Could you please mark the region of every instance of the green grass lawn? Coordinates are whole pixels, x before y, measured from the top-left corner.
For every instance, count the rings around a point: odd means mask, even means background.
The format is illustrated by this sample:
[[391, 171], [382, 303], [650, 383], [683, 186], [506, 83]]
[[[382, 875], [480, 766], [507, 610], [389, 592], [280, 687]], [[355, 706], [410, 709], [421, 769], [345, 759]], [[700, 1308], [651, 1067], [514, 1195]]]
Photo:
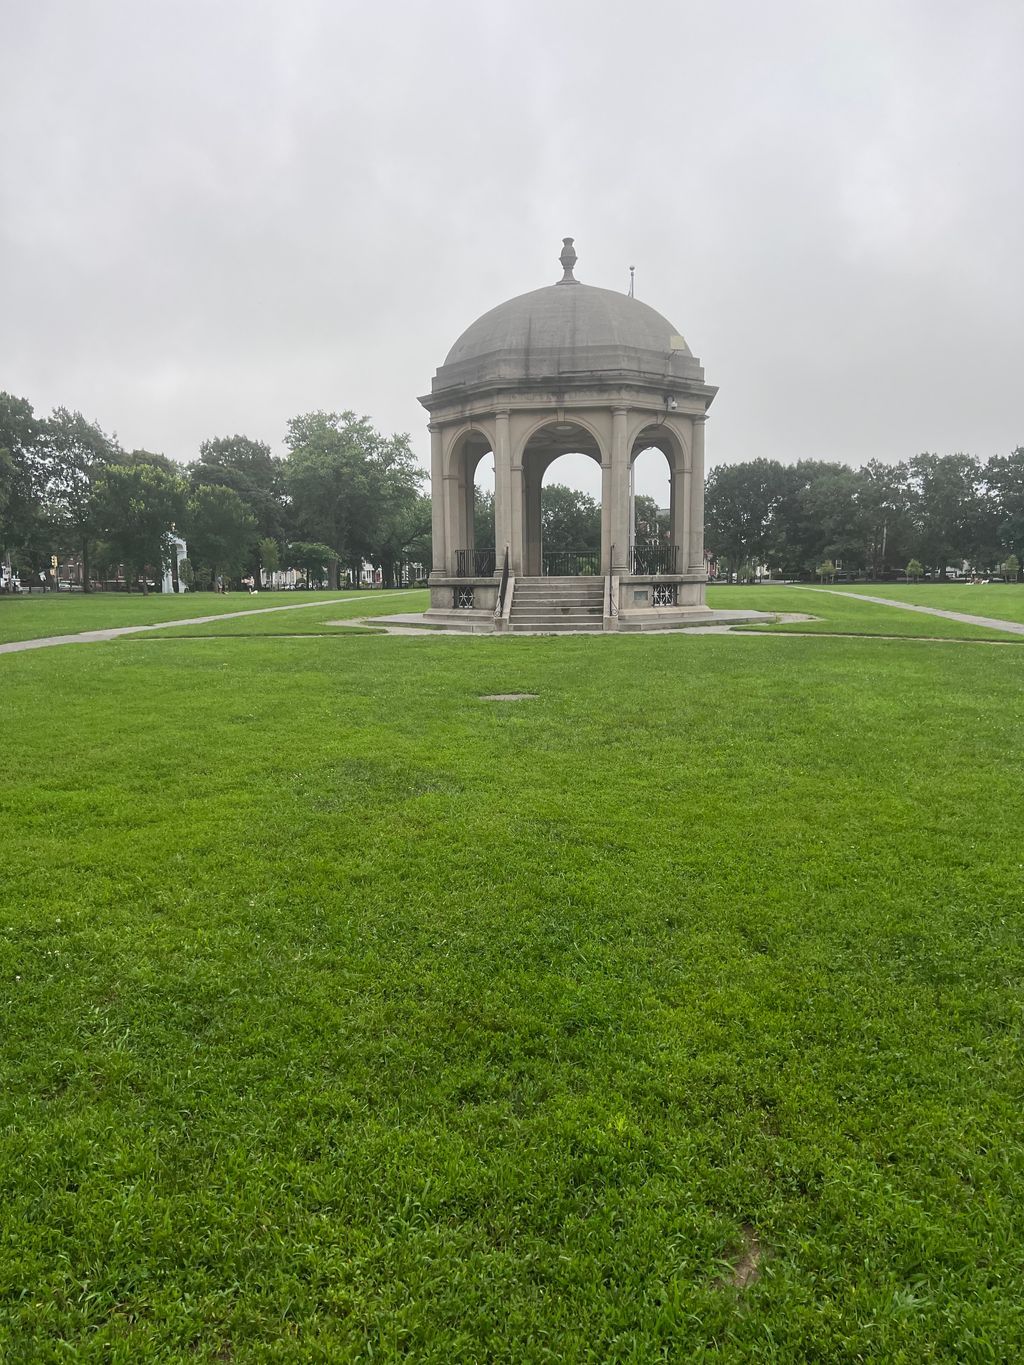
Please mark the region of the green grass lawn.
[[[1009, 1361], [1023, 1350], [1024, 1147], [1021, 1140], [1024, 954], [1019, 809], [1024, 712], [1017, 652], [914, 643], [692, 636], [459, 640], [357, 636], [330, 639], [149, 639], [15, 654], [2, 659], [4, 722], [0, 761], [0, 1056], [0, 1358], [7, 1362], [271, 1361], [294, 1362]], [[753, 1244], [763, 1251], [758, 1282], [737, 1288], [733, 1269]], [[485, 704], [480, 693], [536, 691], [533, 702]]]
[[837, 585], [837, 590], [883, 597], [919, 605], [1011, 620], [1024, 624], [1024, 583], [1008, 584], [937, 584], [910, 584]]
[[[263, 592], [251, 597], [248, 592], [223, 594], [205, 593], [140, 595], [121, 593], [0, 595], [0, 643], [100, 629], [113, 628], [279, 606], [295, 606], [305, 603], [321, 604], [327, 599], [353, 599], [345, 605], [350, 607], [358, 596], [365, 605], [379, 611], [404, 610], [403, 599], [425, 595], [409, 591], [390, 594], [375, 592]], [[281, 613], [271, 618], [279, 622], [306, 615], [302, 613]]]
[[339, 603], [335, 595], [327, 594], [333, 604], [311, 606], [300, 611], [275, 612], [239, 617], [196, 626], [172, 626], [153, 633], [155, 638], [194, 636], [250, 636], [366, 633], [368, 628], [334, 624], [358, 618], [371, 618], [375, 615], [426, 611], [429, 605], [429, 593], [425, 590], [405, 590], [398, 592], [375, 594], [353, 593], [351, 599]]
[[[747, 630], [789, 633], [875, 635], [977, 640], [1012, 639], [1022, 642], [1024, 637], [1010, 633], [862, 601], [852, 596], [791, 586], [710, 586], [707, 591], [708, 604], [717, 609], [735, 608], [784, 613], [805, 613], [818, 618], [813, 621], [742, 627]], [[881, 588], [864, 588], [864, 592], [880, 596], [894, 596]], [[977, 613], [999, 615], [998, 611], [982, 612], [979, 605]], [[1007, 620], [1018, 620], [1016, 616], [1003, 612]]]

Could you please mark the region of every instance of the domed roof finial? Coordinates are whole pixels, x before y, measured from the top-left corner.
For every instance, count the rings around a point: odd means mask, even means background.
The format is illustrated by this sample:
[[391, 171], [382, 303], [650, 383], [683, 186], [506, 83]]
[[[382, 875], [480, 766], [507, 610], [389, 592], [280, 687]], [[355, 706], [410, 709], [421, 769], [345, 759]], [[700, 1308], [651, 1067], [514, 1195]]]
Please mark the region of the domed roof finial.
[[574, 277], [572, 272], [578, 258], [573, 245], [574, 239], [566, 236], [563, 240], [563, 248], [559, 258], [564, 270], [563, 278], [556, 283], [562, 285], [579, 283]]

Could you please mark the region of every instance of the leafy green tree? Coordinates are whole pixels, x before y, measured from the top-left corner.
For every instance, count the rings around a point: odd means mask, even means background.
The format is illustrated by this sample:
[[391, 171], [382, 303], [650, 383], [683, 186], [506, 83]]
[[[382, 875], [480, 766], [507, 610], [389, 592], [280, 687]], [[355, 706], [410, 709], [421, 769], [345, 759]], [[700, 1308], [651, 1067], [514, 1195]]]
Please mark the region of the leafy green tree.
[[971, 560], [976, 557], [983, 537], [984, 504], [982, 496], [982, 467], [974, 456], [956, 454], [942, 457], [924, 452], [909, 461], [910, 485], [914, 492], [915, 540], [915, 555], [945, 578], [947, 566], [956, 561]]
[[818, 575], [822, 582], [833, 582], [836, 574], [836, 567], [832, 560], [825, 560], [818, 568]]
[[278, 570], [280, 566], [280, 549], [277, 541], [271, 537], [264, 537], [259, 540], [257, 547], [258, 558], [261, 569], [269, 575]]
[[708, 551], [725, 564], [728, 575], [738, 574], [743, 562], [770, 563], [779, 558], [778, 512], [791, 488], [784, 467], [777, 461], [760, 459], [739, 464], [717, 466], [707, 475], [705, 500], [705, 538]]
[[429, 565], [431, 556], [431, 499], [421, 494], [415, 494], [411, 497], [402, 495], [389, 499], [384, 505], [375, 534], [375, 559], [381, 566], [383, 586], [399, 586], [399, 566], [410, 561]]
[[169, 536], [175, 525], [181, 522], [185, 508], [186, 485], [178, 474], [151, 463], [108, 466], [98, 477], [95, 492], [95, 525], [97, 533], [107, 542], [106, 556], [126, 566], [129, 589], [134, 578], [141, 577], [144, 594], [148, 592], [147, 571], [159, 573], [170, 555]]
[[212, 588], [218, 576], [233, 577], [241, 573], [252, 553], [257, 529], [256, 520], [241, 497], [233, 489], [223, 486], [211, 487], [199, 486], [188, 497], [185, 531], [192, 561], [200, 567]]
[[798, 461], [792, 472], [799, 485], [792, 500], [796, 508], [799, 537], [792, 546], [796, 563], [800, 570], [815, 567], [821, 559], [839, 563], [847, 570], [864, 568], [868, 535], [864, 526], [858, 501], [859, 479], [854, 471], [843, 465], [812, 461]]
[[313, 578], [319, 580], [328, 564], [338, 559], [338, 552], [325, 544], [316, 542], [292, 542], [288, 547], [288, 565], [305, 573], [307, 584]]
[[495, 513], [493, 492], [474, 486], [474, 543], [477, 549], [482, 550], [495, 545]]
[[635, 528], [637, 540], [664, 540], [670, 529], [666, 516], [659, 516], [659, 510], [655, 499], [649, 495], [637, 494], [634, 499]]
[[34, 564], [42, 553], [42, 545], [49, 547], [44, 510], [45, 471], [40, 447], [42, 426], [29, 401], [0, 391], [0, 551], [11, 551], [17, 563], [19, 550], [25, 553], [29, 563]]
[[914, 537], [913, 496], [910, 487], [908, 466], [904, 463], [889, 465], [877, 460], [871, 460], [857, 472], [857, 502], [865, 541], [864, 550], [866, 564], [873, 578], [881, 579], [908, 561]]
[[909, 579], [914, 582], [918, 582], [923, 575], [924, 571], [922, 564], [918, 559], [912, 558], [908, 563], [906, 567], [906, 574]]
[[1010, 581], [1017, 582], [1020, 571], [1020, 562], [1018, 558], [1015, 554], [1011, 554], [1003, 564], [1002, 569], [1004, 576]]
[[187, 469], [192, 490], [202, 487], [228, 487], [239, 496], [256, 522], [259, 540], [272, 539], [279, 542], [284, 537], [286, 516], [283, 481], [284, 462], [272, 454], [267, 444], [241, 435], [204, 441], [200, 447], [200, 458]]
[[376, 431], [366, 418], [357, 418], [353, 412], [333, 413], [315, 412], [290, 420], [286, 442], [290, 452], [285, 465], [285, 486], [290, 499], [294, 530], [311, 542], [338, 547], [328, 565], [329, 583], [336, 588], [341, 558], [360, 565], [364, 558], [380, 564], [389, 541], [389, 528], [401, 502], [414, 503], [425, 474], [416, 465], [406, 434], [387, 437]]
[[991, 501], [990, 505], [995, 536], [1002, 551], [1014, 554], [1019, 560], [1024, 554], [1024, 447], [1018, 447], [1008, 456], [996, 456], [988, 461], [985, 470], [985, 482]]
[[40, 433], [40, 447], [45, 469], [45, 492], [47, 515], [58, 541], [81, 555], [83, 571], [83, 590], [91, 591], [90, 549], [96, 534], [96, 484], [103, 470], [120, 458], [119, 447], [97, 425], [86, 420], [81, 413], [58, 407], [42, 425]]
[[542, 543], [545, 551], [599, 550], [601, 543], [601, 507], [591, 496], [557, 482], [541, 487], [541, 502]]

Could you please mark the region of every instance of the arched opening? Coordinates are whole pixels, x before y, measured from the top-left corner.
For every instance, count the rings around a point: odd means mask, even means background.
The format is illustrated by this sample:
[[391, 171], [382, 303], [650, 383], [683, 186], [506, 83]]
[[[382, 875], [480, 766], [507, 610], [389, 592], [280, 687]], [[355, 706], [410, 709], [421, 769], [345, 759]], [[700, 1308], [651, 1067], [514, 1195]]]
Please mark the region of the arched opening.
[[629, 565], [631, 574], [675, 574], [681, 571], [681, 553], [678, 535], [683, 507], [685, 477], [680, 447], [664, 429], [648, 426], [635, 438], [630, 457], [629, 500]]
[[607, 513], [602, 504], [601, 450], [594, 435], [576, 422], [549, 422], [529, 438], [523, 453], [523, 566], [526, 577], [596, 576], [605, 571], [602, 561], [602, 537]]
[[494, 521], [494, 469], [491, 442], [485, 433], [474, 429], [458, 438], [451, 452], [448, 476], [453, 485], [448, 503], [453, 524], [450, 531], [453, 561], [449, 570], [460, 578], [485, 577], [494, 574], [496, 561]]

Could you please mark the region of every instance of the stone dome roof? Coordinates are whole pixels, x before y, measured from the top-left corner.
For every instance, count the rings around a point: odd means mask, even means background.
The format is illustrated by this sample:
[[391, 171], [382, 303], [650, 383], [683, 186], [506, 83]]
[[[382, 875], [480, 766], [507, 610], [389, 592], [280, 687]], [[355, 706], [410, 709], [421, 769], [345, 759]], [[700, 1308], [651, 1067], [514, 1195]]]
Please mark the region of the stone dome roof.
[[566, 239], [561, 259], [566, 272], [563, 281], [510, 299], [479, 317], [455, 342], [433, 380], [433, 391], [489, 383], [605, 375], [663, 377], [703, 381], [703, 371], [675, 327], [652, 307], [626, 294], [578, 283], [571, 274], [576, 258], [571, 239]]

